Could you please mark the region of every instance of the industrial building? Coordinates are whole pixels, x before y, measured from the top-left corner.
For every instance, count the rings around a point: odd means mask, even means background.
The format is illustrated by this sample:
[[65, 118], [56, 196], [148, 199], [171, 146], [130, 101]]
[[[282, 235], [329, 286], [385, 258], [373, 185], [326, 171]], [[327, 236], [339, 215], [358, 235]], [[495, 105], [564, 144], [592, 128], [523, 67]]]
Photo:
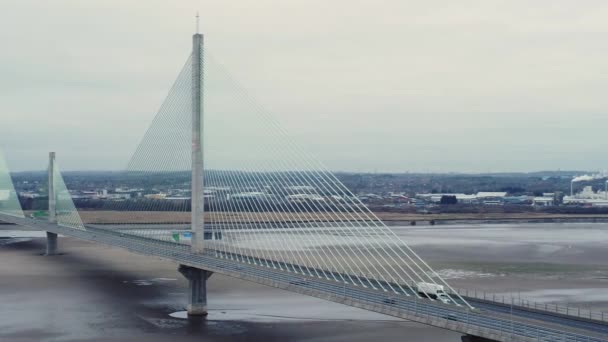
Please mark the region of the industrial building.
[[[585, 186], [581, 192], [564, 197], [563, 202], [564, 204], [577, 205], [589, 206], [600, 207], [608, 207], [608, 190], [594, 192], [591, 186]], [[606, 184], [608, 185], [608, 181]]]
[[453, 196], [457, 199], [458, 203], [465, 204], [477, 204], [492, 205], [503, 204], [507, 196], [507, 192], [479, 192], [476, 194], [452, 193], [445, 193], [417, 194], [416, 198], [423, 200], [427, 202], [436, 203], [440, 203], [442, 197], [447, 196]]

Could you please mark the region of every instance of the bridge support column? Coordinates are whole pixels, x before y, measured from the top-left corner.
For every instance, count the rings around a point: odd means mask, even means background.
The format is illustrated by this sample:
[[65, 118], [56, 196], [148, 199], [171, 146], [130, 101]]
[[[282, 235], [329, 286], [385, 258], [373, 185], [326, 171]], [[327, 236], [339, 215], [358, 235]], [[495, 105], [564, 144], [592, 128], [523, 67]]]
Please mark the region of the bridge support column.
[[47, 236], [46, 243], [46, 251], [45, 255], [48, 256], [57, 255], [57, 247], [58, 235], [55, 233], [50, 232], [46, 232], [46, 238]]
[[187, 308], [188, 316], [205, 316], [208, 314], [207, 309], [207, 280], [212, 274], [212, 272], [205, 270], [183, 265], [180, 265], [178, 270], [189, 282], [189, 302]]
[[481, 337], [477, 336], [469, 335], [465, 335], [461, 337], [461, 342], [497, 342], [497, 341]]
[[191, 245], [191, 250], [195, 253], [203, 253], [204, 249], [204, 205], [203, 174], [204, 170], [203, 161], [203, 149], [202, 145], [203, 121], [202, 91], [203, 87], [202, 81], [203, 71], [203, 35], [197, 32], [193, 37], [192, 68], [192, 166], [191, 189], [191, 230], [193, 234]]
[[[48, 221], [51, 223], [56, 223], [56, 201], [54, 175], [55, 152], [50, 152], [49, 155], [48, 178]], [[57, 254], [58, 236], [56, 233], [48, 232], [46, 234], [47, 238], [46, 243], [46, 251], [45, 255], [50, 256]]]

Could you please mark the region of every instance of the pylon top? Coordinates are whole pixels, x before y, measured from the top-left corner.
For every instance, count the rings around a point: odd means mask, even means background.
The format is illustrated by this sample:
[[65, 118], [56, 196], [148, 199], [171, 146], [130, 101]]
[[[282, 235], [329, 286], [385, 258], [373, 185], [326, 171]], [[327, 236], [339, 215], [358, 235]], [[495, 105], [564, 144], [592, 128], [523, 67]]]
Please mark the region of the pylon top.
[[196, 34], [199, 34], [199, 24], [200, 20], [199, 13], [197, 10], [196, 17]]

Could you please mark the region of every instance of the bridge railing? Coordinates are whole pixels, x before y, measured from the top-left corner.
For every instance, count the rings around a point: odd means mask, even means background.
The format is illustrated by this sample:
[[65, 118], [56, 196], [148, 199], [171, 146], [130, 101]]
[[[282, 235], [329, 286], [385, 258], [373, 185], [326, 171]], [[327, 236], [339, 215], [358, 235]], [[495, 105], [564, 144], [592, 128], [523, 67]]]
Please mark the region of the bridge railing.
[[[454, 291], [447, 289], [448, 294], [453, 295], [457, 294], [461, 296], [466, 300], [470, 298], [504, 305], [506, 307], [511, 306], [530, 310], [543, 311], [552, 313], [597, 321], [608, 322], [608, 312], [595, 311], [588, 309], [557, 304], [555, 303], [543, 303], [532, 300], [528, 298], [522, 298], [518, 296], [493, 293], [485, 290], [469, 289], [454, 288]], [[351, 275], [353, 276], [397, 284], [401, 285], [405, 288], [416, 289], [416, 283], [402, 279], [398, 279], [377, 274], [356, 273]], [[332, 267], [317, 265], [308, 265], [330, 272], [338, 274], [344, 271], [333, 269]]]
[[[467, 308], [447, 311], [446, 307], [439, 303], [432, 304], [425, 300], [418, 300], [414, 297], [408, 299], [389, 296], [378, 296], [376, 291], [369, 289], [364, 290], [352, 291], [344, 284], [342, 290], [333, 292], [345, 302], [349, 302], [354, 306], [377, 312], [449, 329], [461, 331], [474, 336], [483, 336], [502, 341], [531, 341], [598, 342], [602, 340], [597, 337], [563, 330], [556, 330], [541, 326], [536, 326], [528, 324], [522, 325], [521, 321], [504, 319], [498, 321]], [[324, 291], [323, 284], [328, 282], [311, 279], [300, 282], [292, 282], [290, 286], [309, 291]]]
[[[556, 303], [538, 302], [531, 299], [512, 294], [511, 295], [499, 294], [483, 290], [471, 289], [454, 288], [454, 292], [447, 289], [448, 294], [453, 295], [458, 294], [466, 299], [470, 298], [509, 306], [531, 310], [542, 311], [584, 319], [604, 322], [608, 322], [608, 312], [600, 311], [595, 311], [591, 309], [562, 305]], [[380, 280], [411, 287], [416, 288], [416, 283], [409, 281], [400, 280], [392, 278], [387, 278], [381, 275], [363, 274], [356, 274], [357, 276]], [[333, 272], [338, 270], [329, 270]]]
[[518, 295], [516, 296], [513, 294], [509, 295], [492, 293], [484, 290], [470, 289], [462, 289], [456, 288], [455, 291], [462, 296], [466, 298], [471, 298], [496, 303], [502, 304], [505, 306], [512, 306], [532, 310], [543, 311], [585, 319], [608, 322], [608, 312], [596, 311], [579, 307], [574, 307], [552, 303], [543, 302], [543, 303], [532, 300], [528, 298], [522, 298]]

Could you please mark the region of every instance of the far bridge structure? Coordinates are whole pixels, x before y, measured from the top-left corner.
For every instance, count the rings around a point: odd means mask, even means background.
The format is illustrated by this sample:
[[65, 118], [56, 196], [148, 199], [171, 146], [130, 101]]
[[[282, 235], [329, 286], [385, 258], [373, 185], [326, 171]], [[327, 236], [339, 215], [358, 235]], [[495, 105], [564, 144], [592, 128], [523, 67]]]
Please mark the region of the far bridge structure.
[[[47, 181], [48, 211], [41, 213], [22, 211], [4, 158], [0, 154], [0, 192], [9, 195], [0, 198], [0, 220], [27, 229], [47, 232], [47, 256], [58, 254], [58, 236], [66, 236], [126, 249], [134, 253], [153, 256], [175, 262], [189, 282], [188, 315], [207, 316], [207, 279], [216, 273], [462, 333], [462, 341], [562, 341], [593, 342], [608, 341], [608, 316], [590, 311], [531, 303], [521, 299], [479, 295], [474, 291], [454, 289], [321, 164], [295, 142], [277, 120], [262, 108], [208, 52], [201, 34], [195, 33], [192, 52], [127, 166], [122, 181], [129, 184], [144, 184], [156, 190], [136, 189], [117, 194], [98, 211], [78, 211], [57, 164], [55, 153], [50, 152]], [[173, 184], [187, 184], [189, 188], [172, 189]], [[421, 286], [439, 290], [435, 293], [420, 290]]]

